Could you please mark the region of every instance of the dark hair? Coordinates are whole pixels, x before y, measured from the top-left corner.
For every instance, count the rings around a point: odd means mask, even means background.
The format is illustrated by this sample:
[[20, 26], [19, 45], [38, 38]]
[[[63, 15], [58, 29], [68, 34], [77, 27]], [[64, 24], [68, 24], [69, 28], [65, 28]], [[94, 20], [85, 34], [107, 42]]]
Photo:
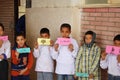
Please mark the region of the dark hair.
[[50, 35], [49, 29], [47, 28], [43, 28], [40, 30], [40, 34], [48, 33], [46, 34]]
[[115, 36], [113, 40], [113, 41], [118, 40], [120, 41], [120, 34], [119, 34]]
[[93, 35], [96, 33], [92, 31], [88, 31], [84, 34], [87, 35], [88, 35], [88, 34], [93, 36]]
[[22, 32], [20, 32], [16, 34], [15, 38], [16, 40], [18, 36], [22, 36], [22, 37], [26, 38], [24, 33]]
[[71, 25], [67, 23], [63, 23], [60, 28], [61, 31], [63, 27], [64, 28], [68, 28], [70, 32], [71, 30]]
[[4, 26], [1, 22], [0, 25], [0, 26], [3, 30], [4, 32]]

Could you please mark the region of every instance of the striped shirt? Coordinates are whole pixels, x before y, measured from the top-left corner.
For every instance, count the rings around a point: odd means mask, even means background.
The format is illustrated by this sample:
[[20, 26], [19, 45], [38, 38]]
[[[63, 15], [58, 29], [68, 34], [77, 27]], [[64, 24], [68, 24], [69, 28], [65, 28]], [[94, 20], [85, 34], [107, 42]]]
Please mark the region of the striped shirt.
[[[92, 80], [100, 80], [100, 76], [99, 65], [100, 57], [101, 49], [97, 46], [96, 45], [95, 43], [94, 43], [91, 48], [88, 48], [84, 43], [83, 47], [82, 45], [78, 53], [76, 60], [76, 72], [84, 73], [93, 74], [94, 75], [94, 79]], [[78, 80], [88, 80], [88, 78], [83, 77], [79, 77]]]

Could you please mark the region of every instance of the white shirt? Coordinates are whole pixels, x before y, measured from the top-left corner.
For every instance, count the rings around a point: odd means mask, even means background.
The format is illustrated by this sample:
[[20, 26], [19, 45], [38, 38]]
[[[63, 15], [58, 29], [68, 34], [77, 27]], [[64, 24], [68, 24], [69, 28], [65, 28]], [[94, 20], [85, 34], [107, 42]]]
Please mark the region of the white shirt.
[[108, 73], [114, 76], [120, 76], [120, 63], [118, 63], [117, 58], [117, 56], [113, 54], [109, 54], [107, 55], [105, 60], [101, 60], [100, 63], [101, 68], [105, 69], [108, 68]]
[[56, 73], [59, 74], [64, 74], [73, 75], [75, 71], [75, 59], [78, 52], [78, 45], [75, 39], [70, 38], [71, 40], [71, 44], [73, 44], [74, 50], [71, 52], [68, 48], [68, 46], [65, 46], [59, 45], [58, 51], [57, 53], [53, 47], [54, 60], [55, 58], [57, 62], [56, 69]]
[[37, 58], [35, 71], [42, 72], [53, 72], [54, 67], [53, 66], [53, 61], [52, 57], [51, 48], [50, 46], [39, 46], [38, 49], [33, 48], [35, 49], [34, 50], [33, 54], [35, 58]]
[[[11, 52], [10, 45], [11, 47], [9, 40], [5, 41], [3, 41], [3, 43], [1, 47], [0, 48], [0, 55], [5, 54], [6, 56], [6, 58], [10, 58], [11, 53], [9, 52]], [[1, 62], [3, 60], [1, 59], [0, 59]]]

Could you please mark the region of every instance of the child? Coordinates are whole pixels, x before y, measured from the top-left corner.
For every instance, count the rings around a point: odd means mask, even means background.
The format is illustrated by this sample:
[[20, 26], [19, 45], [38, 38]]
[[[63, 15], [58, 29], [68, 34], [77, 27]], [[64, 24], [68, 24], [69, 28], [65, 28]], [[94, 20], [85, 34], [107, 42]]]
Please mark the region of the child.
[[[120, 55], [108, 54], [107, 55], [104, 51], [101, 56], [101, 59], [100, 64], [101, 68], [106, 69], [108, 68], [108, 80], [120, 80]], [[120, 47], [120, 34], [115, 36], [113, 42], [114, 40], [114, 46], [119, 47]]]
[[78, 76], [78, 80], [100, 80], [99, 69], [99, 63], [101, 50], [100, 49], [95, 43], [96, 34], [92, 31], [88, 31], [85, 33], [84, 40], [84, 44], [81, 46], [76, 59], [76, 73], [81, 73], [81, 74], [83, 73], [88, 75], [86, 76]]
[[75, 60], [77, 53], [78, 49], [78, 45], [75, 39], [74, 39], [70, 37], [69, 38], [71, 31], [71, 26], [69, 24], [65, 23], [61, 25], [60, 30], [62, 38], [67, 38], [71, 40], [71, 43], [68, 45], [59, 45], [57, 42], [54, 46], [53, 53], [55, 54], [54, 57], [55, 58], [57, 63], [56, 64], [56, 70], [57, 76], [57, 80], [71, 80], [75, 79], [73, 77], [75, 70], [74, 71], [75, 67], [75, 66], [74, 62], [75, 64]]
[[[8, 63], [7, 59], [10, 58], [10, 44], [9, 40], [3, 41], [4, 40], [0, 40], [0, 80], [8, 80]], [[2, 23], [0, 23], [0, 37], [2, 37], [4, 33], [4, 27]]]
[[33, 61], [33, 56], [31, 50], [30, 53], [24, 53], [22, 54], [18, 53], [16, 49], [19, 48], [17, 49], [21, 48], [25, 48], [29, 46], [26, 45], [26, 39], [23, 33], [19, 33], [16, 35], [16, 39], [15, 37], [17, 45], [13, 47], [15, 48], [12, 49], [12, 57], [11, 72], [11, 80], [30, 80], [29, 75], [31, 67], [32, 69]]
[[[53, 70], [54, 70], [53, 66], [53, 62], [51, 50], [51, 46], [53, 45], [51, 40], [51, 45], [38, 45], [38, 43], [35, 43], [34, 52], [35, 53], [33, 53], [35, 58], [37, 58], [35, 71], [37, 72], [37, 80], [53, 80]], [[50, 38], [50, 34], [48, 29], [46, 28], [42, 28], [40, 31], [40, 38], [49, 39]]]

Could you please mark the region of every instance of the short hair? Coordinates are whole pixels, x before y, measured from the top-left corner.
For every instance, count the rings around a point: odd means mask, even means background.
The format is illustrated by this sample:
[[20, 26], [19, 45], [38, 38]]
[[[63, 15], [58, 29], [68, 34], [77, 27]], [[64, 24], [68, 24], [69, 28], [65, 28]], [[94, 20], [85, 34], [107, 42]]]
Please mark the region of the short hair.
[[40, 34], [48, 33], [46, 34], [50, 35], [49, 29], [47, 28], [43, 28], [40, 30]]
[[67, 23], [63, 23], [60, 28], [61, 31], [63, 27], [64, 28], [68, 28], [70, 32], [71, 30], [71, 25]]
[[26, 38], [25, 34], [22, 32], [20, 32], [15, 35], [15, 39], [17, 39], [18, 36], [22, 36], [22, 37]]
[[113, 41], [117, 40], [120, 41], [120, 34], [119, 34], [115, 36], [113, 40]]
[[91, 36], [95, 35], [96, 37], [96, 33], [92, 31], [88, 31], [84, 34], [87, 35], [93, 35]]
[[4, 32], [4, 26], [1, 22], [0, 25], [0, 26], [3, 30]]

